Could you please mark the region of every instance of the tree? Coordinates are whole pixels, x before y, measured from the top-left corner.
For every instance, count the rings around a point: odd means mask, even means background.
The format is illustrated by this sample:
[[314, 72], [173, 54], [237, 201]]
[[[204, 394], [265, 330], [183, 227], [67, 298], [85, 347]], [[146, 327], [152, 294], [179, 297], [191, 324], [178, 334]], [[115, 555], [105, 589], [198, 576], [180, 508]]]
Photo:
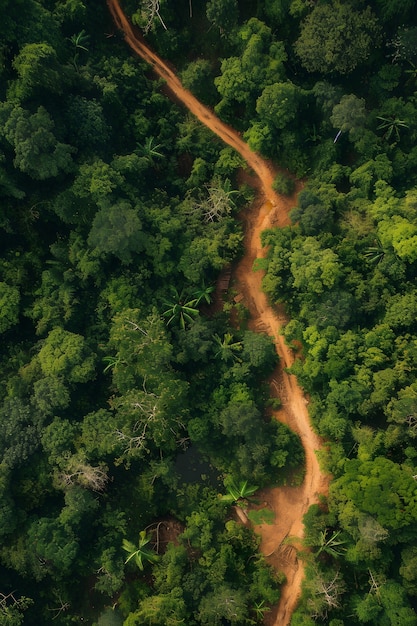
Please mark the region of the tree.
[[36, 113], [33, 114], [17, 105], [12, 111], [4, 127], [4, 133], [7, 139], [14, 148], [15, 152], [14, 165], [35, 180], [43, 180], [55, 177], [61, 172], [69, 172], [73, 169], [72, 154], [76, 151], [72, 146], [59, 142], [53, 133], [54, 123], [48, 112], [43, 106], [39, 106]]
[[241, 590], [236, 589], [225, 583], [213, 592], [206, 595], [201, 601], [199, 605], [198, 617], [202, 625], [207, 626], [220, 626], [226, 622], [230, 624], [238, 624], [242, 626], [250, 623], [250, 619], [248, 613], [247, 601], [244, 592]]
[[207, 19], [219, 28], [221, 34], [228, 36], [232, 30], [237, 24], [239, 13], [237, 0], [208, 0], [206, 7], [206, 13]]
[[129, 615], [125, 621], [123, 626], [141, 626], [144, 624], [158, 626], [163, 623], [166, 626], [179, 626], [187, 621], [187, 611], [181, 587], [174, 587], [167, 593], [162, 593], [157, 595], [153, 595], [142, 600], [139, 605], [139, 609]]
[[[333, 483], [331, 489], [335, 502], [339, 502], [341, 509], [350, 501], [358, 510], [373, 516], [384, 528], [399, 531], [404, 528], [415, 526], [417, 518], [416, 484], [410, 472], [390, 460], [383, 457], [377, 457], [373, 460], [360, 461], [355, 459], [345, 461], [345, 473]], [[402, 533], [398, 532], [396, 536], [400, 537]]]
[[197, 298], [189, 298], [186, 294], [184, 288], [180, 294], [176, 288], [171, 288], [172, 296], [172, 301], [165, 300], [165, 305], [169, 307], [163, 312], [163, 317], [168, 318], [167, 325], [171, 324], [175, 321], [183, 331], [185, 329], [186, 325], [190, 323], [198, 316], [199, 312], [196, 307], [197, 303]]
[[33, 604], [33, 600], [27, 597], [23, 596], [16, 598], [14, 594], [17, 592], [4, 593], [0, 592], [0, 613], [2, 626], [19, 626], [24, 623], [25, 616], [24, 615], [24, 611]]
[[19, 314], [20, 294], [19, 289], [4, 282], [0, 282], [0, 334], [5, 332], [14, 325], [18, 323]]
[[248, 485], [248, 481], [241, 481], [238, 485], [231, 479], [224, 482], [228, 494], [221, 496], [221, 500], [228, 503], [233, 503], [238, 502], [241, 500], [246, 500], [256, 492], [259, 488], [256, 486]]
[[152, 136], [147, 138], [143, 144], [138, 145], [136, 150], [140, 156], [145, 157], [149, 162], [152, 167], [155, 167], [155, 159], [160, 159], [164, 157], [161, 151], [160, 153], [161, 144], [157, 144], [155, 138]]
[[337, 254], [329, 248], [322, 249], [319, 242], [315, 237], [307, 237], [302, 241], [301, 245], [292, 252], [290, 269], [294, 279], [294, 286], [304, 292], [312, 294], [321, 294], [327, 289], [334, 287], [337, 283], [341, 276], [341, 269]]
[[276, 83], [266, 86], [256, 103], [256, 110], [262, 121], [266, 121], [270, 127], [275, 131], [283, 129], [296, 118], [298, 106], [300, 101], [300, 88], [290, 82]]
[[271, 31], [264, 23], [252, 17], [239, 31], [238, 37], [240, 42], [241, 52], [240, 56], [232, 56], [223, 60], [221, 66], [221, 76], [217, 77], [214, 82], [222, 98], [215, 108], [218, 114], [236, 122], [235, 109], [245, 110], [245, 118], [252, 119], [254, 112], [254, 104], [266, 86], [285, 79], [284, 63], [287, 57], [282, 42], [272, 42]]
[[320, 72], [326, 74], [347, 74], [351, 72], [358, 66], [367, 61], [373, 48], [379, 45], [380, 37], [380, 27], [377, 19], [369, 6], [363, 11], [357, 11], [350, 2], [342, 4], [334, 1], [329, 4], [318, 4], [302, 24], [300, 37], [295, 44], [295, 50], [300, 59], [303, 66], [310, 72]]
[[154, 552], [154, 550], [148, 547], [152, 539], [151, 535], [146, 532], [146, 530], [142, 530], [139, 534], [138, 546], [125, 538], [123, 540], [122, 546], [124, 551], [128, 552], [128, 556], [125, 561], [126, 565], [132, 558], [141, 571], [143, 572], [146, 562], [155, 563], [160, 559], [159, 555]]
[[114, 352], [115, 366], [112, 370], [113, 383], [122, 395], [132, 389], [140, 387], [145, 379], [147, 385], [157, 389], [161, 378], [161, 373], [170, 369], [169, 365], [173, 354], [173, 348], [169, 340], [167, 330], [163, 321], [155, 309], [148, 316], [142, 316], [138, 309], [122, 309], [114, 316], [110, 330], [109, 349]]
[[215, 356], [226, 362], [231, 361], [240, 361], [238, 354], [242, 349], [243, 346], [241, 341], [234, 341], [233, 333], [225, 333], [223, 339], [219, 335], [215, 334], [214, 339], [218, 347], [218, 349]]
[[328, 529], [324, 529], [326, 530], [320, 532], [319, 539], [319, 545], [314, 555], [315, 557], [319, 556], [323, 552], [335, 558], [340, 557], [346, 549], [339, 547], [346, 543], [346, 541], [338, 538], [342, 531], [335, 531], [328, 536]]
[[400, 129], [404, 128], [408, 129], [409, 127], [405, 121], [398, 118], [394, 116], [387, 117], [381, 116], [376, 117], [381, 122], [377, 128], [379, 130], [384, 130], [384, 139], [389, 140], [393, 134], [397, 141], [401, 140], [400, 139]]
[[79, 33], [72, 35], [69, 39], [73, 47], [73, 57], [72, 62], [76, 70], [78, 71], [78, 59], [81, 51], [88, 52], [89, 50], [88, 46], [90, 37], [83, 28]]
[[12, 91], [16, 96], [19, 101], [25, 100], [37, 95], [43, 90], [56, 94], [62, 93], [63, 88], [65, 72], [64, 68], [59, 64], [56, 52], [52, 46], [44, 42], [42, 43], [30, 43], [23, 46], [13, 61], [13, 65], [18, 75], [18, 80], [14, 83]]
[[104, 207], [95, 215], [88, 238], [88, 242], [90, 246], [102, 254], [112, 254], [119, 258], [123, 263], [127, 264], [132, 261], [132, 255], [141, 251], [145, 248], [146, 242], [146, 237], [143, 231], [141, 219], [138, 214], [138, 210], [132, 207], [128, 201], [121, 200], [109, 206]]
[[139, 8], [132, 16], [132, 22], [144, 30], [146, 35], [152, 27], [153, 28], [155, 19], [157, 17], [164, 30], [168, 29], [160, 14], [160, 0], [140, 0], [140, 4]]
[[342, 131], [343, 132], [349, 132], [352, 138], [363, 128], [366, 118], [365, 101], [352, 94], [342, 96], [342, 97], [339, 103], [334, 106], [330, 119], [333, 127]]
[[65, 376], [66, 380], [72, 383], [77, 383], [86, 382], [94, 378], [95, 372], [94, 364], [95, 358], [86, 344], [84, 338], [80, 335], [59, 328], [55, 328], [48, 334], [38, 355], [39, 360], [42, 371], [45, 376]]

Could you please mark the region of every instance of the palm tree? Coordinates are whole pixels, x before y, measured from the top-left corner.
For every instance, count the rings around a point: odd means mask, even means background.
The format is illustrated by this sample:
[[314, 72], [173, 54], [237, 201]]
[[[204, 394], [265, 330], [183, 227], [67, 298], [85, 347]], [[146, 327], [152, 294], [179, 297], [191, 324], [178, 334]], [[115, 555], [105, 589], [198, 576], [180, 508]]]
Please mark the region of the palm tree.
[[379, 264], [383, 259], [385, 255], [385, 252], [379, 239], [376, 239], [375, 242], [376, 245], [372, 246], [368, 246], [364, 254], [368, 259], [372, 263]]
[[155, 137], [151, 136], [145, 140], [144, 144], [137, 144], [137, 151], [139, 155], [147, 159], [152, 166], [155, 166], [155, 158], [163, 158], [164, 155], [158, 150], [161, 148], [161, 144], [156, 144]]
[[220, 497], [220, 500], [226, 502], [230, 503], [234, 503], [242, 500], [246, 500], [256, 492], [259, 488], [258, 486], [248, 485], [248, 481], [243, 481], [238, 484], [233, 481], [231, 481], [229, 485], [225, 485], [228, 493]]
[[215, 288], [214, 286], [206, 286], [204, 280], [201, 288], [200, 288], [195, 291], [194, 291], [192, 295], [195, 296], [196, 300], [196, 306], [198, 306], [203, 300], [206, 304], [210, 304], [212, 299], [211, 295]]
[[215, 354], [215, 356], [226, 362], [232, 360], [239, 362], [240, 360], [236, 353], [241, 351], [243, 347], [242, 342], [238, 341], [238, 342], [233, 341], [233, 335], [230, 333], [225, 333], [222, 340], [219, 335], [215, 334], [214, 339], [218, 346], [218, 350]]
[[265, 605], [265, 601], [261, 600], [260, 602], [255, 602], [253, 607], [256, 614], [256, 617], [258, 621], [264, 620], [263, 619], [266, 613], [271, 609]]
[[154, 550], [147, 547], [151, 540], [151, 536], [146, 533], [146, 530], [142, 530], [139, 534], [139, 541], [137, 546], [132, 542], [124, 538], [123, 540], [122, 547], [129, 554], [125, 562], [126, 565], [132, 558], [141, 571], [143, 571], [145, 562], [156, 563], [160, 557], [154, 551]]
[[83, 28], [78, 34], [75, 34], [70, 37], [69, 40], [74, 47], [74, 54], [72, 62], [78, 73], [78, 67], [77, 63], [79, 55], [80, 50], [87, 52], [89, 51], [88, 45], [90, 37]]
[[126, 362], [121, 360], [121, 356], [106, 356], [101, 360], [106, 363], [108, 363], [107, 364], [103, 370], [103, 373], [107, 373], [110, 369], [116, 369], [119, 364], [126, 364]]
[[317, 551], [315, 552], [315, 556], [319, 556], [323, 552], [324, 552], [335, 558], [340, 557], [347, 549], [339, 547], [347, 542], [338, 538], [341, 532], [340, 530], [332, 533], [330, 537], [327, 538], [327, 529], [320, 532], [319, 547]]
[[179, 324], [180, 328], [184, 330], [187, 323], [191, 323], [199, 314], [198, 308], [195, 308], [197, 302], [197, 298], [189, 299], [186, 296], [183, 289], [180, 294], [176, 288], [172, 288], [173, 300], [169, 301], [164, 301], [165, 305], [169, 307], [161, 314], [165, 317], [168, 317], [167, 325], [170, 325], [175, 319]]
[[385, 130], [384, 137], [385, 139], [389, 140], [394, 133], [397, 141], [401, 140], [400, 139], [400, 128], [410, 128], [405, 121], [398, 118], [394, 115], [388, 117], [378, 116], [378, 118], [382, 123], [376, 128], [379, 130]]

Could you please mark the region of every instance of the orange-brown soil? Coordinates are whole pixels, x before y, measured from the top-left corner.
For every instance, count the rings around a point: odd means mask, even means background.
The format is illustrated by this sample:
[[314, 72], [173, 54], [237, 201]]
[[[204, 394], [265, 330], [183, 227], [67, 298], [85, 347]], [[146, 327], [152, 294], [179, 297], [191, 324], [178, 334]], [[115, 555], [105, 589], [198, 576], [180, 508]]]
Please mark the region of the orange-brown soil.
[[287, 373], [286, 369], [293, 363], [294, 355], [279, 332], [286, 316], [270, 306], [261, 288], [262, 274], [252, 270], [254, 260], [266, 254], [260, 243], [260, 232], [272, 226], [281, 227], [289, 223], [288, 212], [295, 204], [295, 197], [285, 198], [276, 194], [272, 188], [275, 172], [264, 159], [252, 151], [233, 129], [219, 120], [210, 109], [203, 105], [188, 91], [184, 88], [175, 74], [144, 42], [135, 32], [122, 10], [117, 0], [106, 0], [117, 27], [123, 31], [126, 42], [137, 54], [151, 65], [156, 74], [163, 78], [176, 100], [180, 101], [204, 124], [242, 156], [257, 176], [258, 199], [242, 215], [245, 227], [245, 254], [234, 273], [234, 283], [250, 312], [251, 328], [259, 332], [264, 332], [273, 337], [280, 362], [270, 381], [271, 396], [281, 398], [283, 408], [275, 413], [276, 418], [285, 423], [300, 437], [305, 453], [305, 479], [300, 487], [280, 487], [264, 490], [261, 497], [275, 513], [275, 522], [270, 525], [264, 524], [254, 528], [261, 538], [261, 549], [271, 564], [279, 571], [284, 572], [286, 579], [278, 606], [266, 617], [265, 622], [269, 626], [287, 626], [299, 598], [304, 570], [302, 561], [297, 557], [297, 551], [302, 549], [303, 526], [302, 519], [311, 504], [318, 502], [319, 496], [327, 493], [329, 478], [321, 470], [316, 455], [321, 446], [321, 441], [312, 429], [307, 408], [307, 400], [293, 375]]

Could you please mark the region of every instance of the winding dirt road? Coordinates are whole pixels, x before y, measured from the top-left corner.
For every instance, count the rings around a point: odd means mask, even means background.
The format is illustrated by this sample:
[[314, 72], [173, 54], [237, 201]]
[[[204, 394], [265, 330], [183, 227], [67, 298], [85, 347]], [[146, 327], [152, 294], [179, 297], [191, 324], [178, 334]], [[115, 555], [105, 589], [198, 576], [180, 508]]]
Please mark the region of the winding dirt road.
[[281, 397], [282, 409], [275, 413], [276, 418], [285, 423], [300, 437], [305, 451], [306, 463], [304, 483], [299, 487], [281, 487], [263, 491], [262, 497], [275, 512], [275, 522], [271, 525], [259, 525], [255, 530], [261, 535], [261, 550], [276, 569], [285, 573], [286, 577], [279, 604], [264, 618], [267, 626], [288, 626], [299, 597], [304, 570], [302, 562], [297, 556], [297, 550], [302, 548], [303, 527], [302, 518], [310, 505], [317, 502], [320, 494], [327, 494], [329, 477], [322, 473], [316, 455], [322, 443], [312, 429], [309, 418], [306, 399], [295, 378], [284, 370], [293, 363], [293, 354], [279, 333], [281, 326], [287, 320], [271, 308], [261, 288], [262, 274], [252, 270], [254, 260], [266, 254], [260, 243], [260, 232], [272, 226], [283, 226], [289, 223], [288, 212], [295, 204], [295, 198], [285, 198], [277, 195], [272, 188], [274, 173], [268, 163], [250, 149], [233, 129], [219, 120], [213, 113], [184, 88], [175, 74], [137, 35], [120, 7], [118, 0], [106, 0], [117, 28], [123, 31], [126, 42], [137, 54], [151, 65], [156, 74], [165, 80], [168, 88], [199, 120], [241, 155], [256, 174], [254, 185], [259, 189], [258, 200], [242, 215], [245, 226], [245, 254], [235, 272], [236, 284], [251, 315], [251, 328], [259, 332], [264, 332], [273, 337], [281, 361], [270, 380], [271, 397]]

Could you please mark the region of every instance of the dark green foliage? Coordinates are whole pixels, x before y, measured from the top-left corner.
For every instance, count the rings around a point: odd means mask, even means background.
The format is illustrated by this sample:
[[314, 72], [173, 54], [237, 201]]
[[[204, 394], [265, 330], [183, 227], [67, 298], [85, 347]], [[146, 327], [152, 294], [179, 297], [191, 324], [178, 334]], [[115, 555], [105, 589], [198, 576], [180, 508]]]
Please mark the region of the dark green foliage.
[[301, 34], [295, 45], [295, 50], [300, 59], [303, 66], [310, 72], [349, 74], [359, 65], [367, 61], [373, 47], [378, 45], [380, 38], [380, 28], [377, 19], [368, 6], [364, 11], [357, 11], [353, 3], [340, 4], [336, 2], [316, 6], [302, 24]]

